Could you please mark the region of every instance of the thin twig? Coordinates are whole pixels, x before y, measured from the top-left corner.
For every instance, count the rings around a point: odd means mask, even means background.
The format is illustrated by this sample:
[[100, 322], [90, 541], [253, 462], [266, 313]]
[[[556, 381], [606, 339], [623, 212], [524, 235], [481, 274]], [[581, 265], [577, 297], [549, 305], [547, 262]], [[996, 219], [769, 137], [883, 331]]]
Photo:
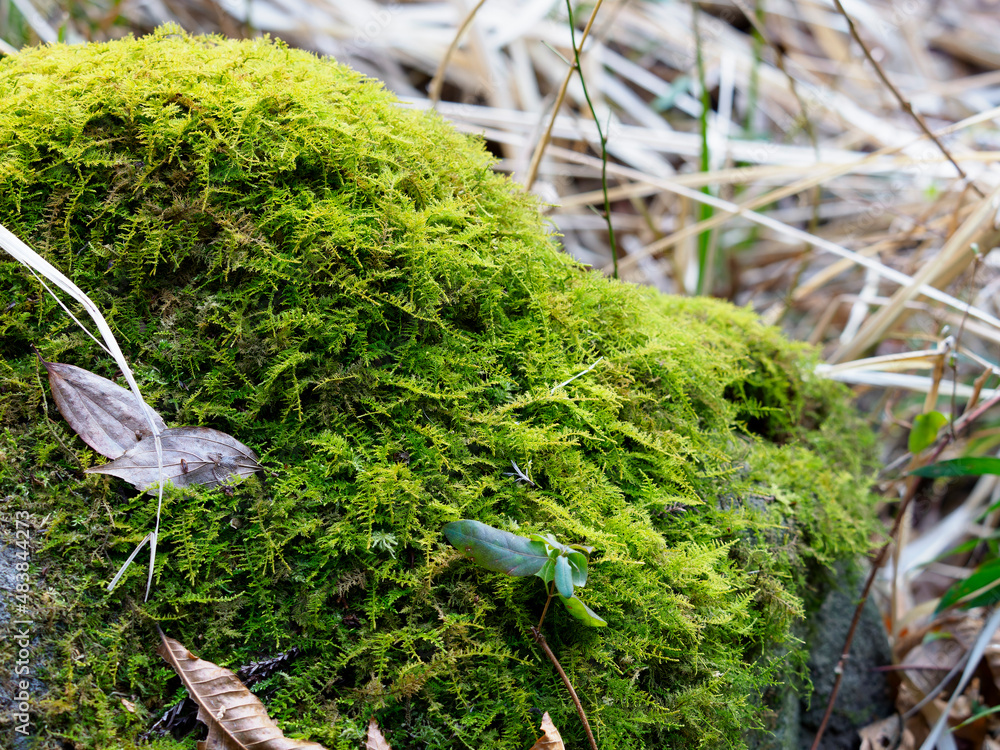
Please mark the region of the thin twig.
[[[951, 395], [951, 419], [949, 426], [954, 434], [954, 420], [957, 413], [957, 390], [958, 382], [957, 357], [952, 358], [953, 382], [954, 386]], [[981, 259], [981, 255], [978, 246], [973, 242], [973, 249], [975, 256], [972, 271], [970, 275], [969, 286], [969, 297], [974, 300], [974, 286], [976, 274], [979, 269]], [[965, 311], [962, 316], [957, 333], [955, 337], [954, 350], [958, 354], [961, 344], [961, 340], [968, 317], [968, 311]]]
[[575, 690], [568, 677], [538, 628], [533, 627], [531, 631], [534, 639], [542, 648], [554, 666], [570, 694], [582, 723], [590, 745], [593, 750], [599, 750], [597, 745], [584, 710]]
[[549, 607], [550, 603], [554, 597], [552, 582], [547, 583], [547, 599], [545, 604], [538, 624], [533, 630], [540, 631]]
[[[840, 14], [845, 18], [851, 35], [861, 47], [865, 56], [875, 69], [876, 73], [907, 113], [911, 116], [921, 129], [935, 144], [954, 167], [963, 180], [970, 181], [964, 170], [958, 164], [944, 145], [929, 128], [921, 116], [914, 110], [909, 102], [890, 80], [880, 64], [876, 61], [871, 52], [860, 36], [851, 17], [844, 8], [840, 0], [833, 0]], [[975, 184], [970, 182], [971, 187], [982, 197], [986, 196]]]
[[441, 95], [446, 69], [463, 36], [471, 24], [476, 14], [485, 2], [485, 0], [480, 0], [467, 15], [458, 29], [448, 49], [442, 58], [429, 85], [428, 95], [432, 107], [436, 107]]
[[[872, 565], [866, 580], [839, 659], [835, 671], [836, 676], [824, 714], [810, 750], [818, 750], [822, 738], [832, 713], [842, 680], [855, 632], [875, 578], [885, 559], [887, 553], [897, 535], [910, 503], [915, 496], [921, 478], [914, 476], [908, 479], [906, 492], [901, 502], [888, 540], [880, 549]], [[973, 411], [966, 414], [956, 421], [954, 433], [950, 432], [944, 434], [926, 463], [933, 463], [953, 440], [953, 435], [998, 403], [1000, 403], [1000, 392]]]
[[618, 254], [612, 222], [607, 180], [607, 138], [602, 129], [593, 104], [590, 98], [580, 59], [580, 50], [575, 41], [575, 28], [571, 0], [566, 0], [568, 20], [575, 63], [574, 68], [578, 73], [584, 97], [595, 123], [600, 143], [600, 155], [602, 163], [601, 176], [602, 191], [604, 200], [604, 218], [608, 231], [610, 248], [614, 267], [613, 278], [618, 279]]
[[[535, 149], [524, 185], [525, 192], [530, 191], [537, 176], [541, 160], [545, 150], [551, 138], [551, 134], [560, 108], [564, 100], [576, 66], [571, 66], [562, 83], [554, 103], [551, 117], [545, 131]], [[598, 12], [604, 0], [597, 0], [587, 24], [581, 36], [579, 44], [574, 51], [577, 56], [582, 49], [589, 35]]]

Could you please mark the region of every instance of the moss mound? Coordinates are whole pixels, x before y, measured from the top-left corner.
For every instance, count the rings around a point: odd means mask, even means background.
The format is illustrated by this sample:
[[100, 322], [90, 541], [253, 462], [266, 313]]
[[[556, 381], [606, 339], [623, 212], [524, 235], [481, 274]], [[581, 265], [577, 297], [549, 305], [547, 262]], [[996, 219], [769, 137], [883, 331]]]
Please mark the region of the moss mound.
[[[286, 732], [339, 748], [353, 748], [373, 713], [396, 748], [527, 747], [535, 738], [539, 709], [549, 711], [571, 747], [584, 742], [572, 704], [529, 632], [545, 602], [540, 582], [476, 570], [440, 533], [446, 522], [470, 517], [509, 530], [552, 532], [563, 541], [596, 546], [584, 598], [611, 626], [587, 629], [554, 606], [545, 631], [584, 702], [602, 748], [742, 746], [745, 729], [760, 724], [760, 695], [788, 674], [777, 653], [830, 563], [857, 553], [869, 532], [863, 443], [838, 386], [812, 378], [810, 353], [759, 324], [751, 313], [709, 300], [673, 299], [603, 278], [559, 253], [540, 222], [536, 205], [490, 169], [491, 156], [437, 117], [400, 109], [380, 86], [343, 67], [272, 42], [192, 38], [168, 28], [145, 39], [26, 50], [0, 67], [0, 221], [67, 272], [108, 315], [149, 401], [171, 425], [206, 425], [229, 432], [261, 454], [267, 479], [244, 481], [232, 491], [168, 492], [152, 598], [141, 603], [146, 571], [136, 564], [111, 595], [103, 587], [153, 522], [155, 502], [116, 479], [81, 472], [100, 461], [55, 413], [32, 351], [115, 377], [114, 368], [21, 267], [0, 258], [0, 486], [8, 511], [25, 510], [46, 522], [36, 536], [34, 610], [46, 696], [35, 718], [38, 735], [98, 748], [129, 746], [159, 710], [179, 696], [178, 682], [155, 654], [151, 620], [203, 657], [232, 667], [297, 644], [304, 654], [262, 687], [265, 703]], [[531, 475], [535, 486], [508, 477], [512, 460]], [[566, 386], [553, 388], [601, 359], [596, 368]]]

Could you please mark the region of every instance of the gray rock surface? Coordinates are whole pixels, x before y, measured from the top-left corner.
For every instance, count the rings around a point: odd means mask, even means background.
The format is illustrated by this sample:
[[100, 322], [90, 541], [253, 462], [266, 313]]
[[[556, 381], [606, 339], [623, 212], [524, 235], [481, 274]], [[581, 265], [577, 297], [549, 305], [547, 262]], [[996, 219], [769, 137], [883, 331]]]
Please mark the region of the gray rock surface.
[[[824, 750], [851, 750], [860, 746], [859, 729], [875, 721], [886, 718], [894, 713], [893, 696], [885, 672], [875, 671], [875, 667], [891, 664], [891, 650], [881, 617], [875, 604], [869, 599], [855, 635], [834, 710], [820, 746]], [[801, 705], [799, 748], [810, 749], [823, 715], [835, 680], [835, 671], [847, 632], [857, 604], [857, 598], [841, 589], [829, 594], [809, 627], [808, 641], [810, 649], [809, 668], [814, 690], [810, 700]]]
[[5, 517], [0, 528], [8, 544], [0, 540], [0, 663], [4, 667], [0, 673], [0, 748], [23, 750], [31, 746], [35, 740], [31, 735], [34, 728], [33, 713], [36, 703], [45, 694], [45, 685], [36, 677], [42, 660], [40, 639], [28, 608], [17, 601], [18, 584], [25, 580], [23, 574], [25, 555], [11, 540], [13, 524]]

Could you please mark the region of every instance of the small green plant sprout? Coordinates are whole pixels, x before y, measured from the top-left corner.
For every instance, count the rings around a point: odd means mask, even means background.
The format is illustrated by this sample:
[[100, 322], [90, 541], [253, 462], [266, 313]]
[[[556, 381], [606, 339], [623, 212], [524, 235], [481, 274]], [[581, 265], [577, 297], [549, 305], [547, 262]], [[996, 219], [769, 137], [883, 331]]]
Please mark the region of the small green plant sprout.
[[461, 520], [444, 525], [444, 534], [453, 545], [473, 559], [478, 565], [489, 570], [517, 577], [537, 576], [545, 582], [547, 597], [538, 625], [531, 629], [534, 640], [541, 647], [561, 678], [575, 706], [592, 750], [597, 750], [597, 745], [578, 695], [554, 653], [540, 631], [553, 597], [558, 596], [570, 614], [589, 626], [602, 627], [608, 624], [582, 602], [574, 590], [583, 587], [587, 579], [587, 561], [594, 548], [582, 545], [563, 545], [550, 534], [533, 534], [529, 537], [519, 536], [474, 520]]
[[916, 416], [908, 440], [908, 450], [915, 455], [934, 444], [941, 428], [948, 424], [949, 420], [947, 416], [938, 411], [931, 411]]
[[537, 576], [545, 582], [548, 598], [542, 616], [543, 620], [551, 599], [557, 595], [570, 614], [589, 626], [602, 627], [608, 624], [576, 596], [575, 590], [586, 585], [588, 557], [594, 548], [583, 545], [563, 545], [550, 534], [532, 534], [528, 537], [516, 535], [473, 520], [462, 520], [446, 524], [444, 534], [453, 545], [473, 559], [480, 567], [517, 577]]

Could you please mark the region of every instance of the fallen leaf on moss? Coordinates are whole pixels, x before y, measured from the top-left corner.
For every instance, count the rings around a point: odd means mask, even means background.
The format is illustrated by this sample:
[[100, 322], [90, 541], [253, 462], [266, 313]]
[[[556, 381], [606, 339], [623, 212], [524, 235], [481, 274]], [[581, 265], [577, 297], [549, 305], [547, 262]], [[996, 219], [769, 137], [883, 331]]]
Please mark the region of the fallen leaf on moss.
[[[253, 451], [226, 433], [205, 427], [166, 428], [160, 435], [163, 459], [163, 478], [178, 487], [197, 485], [213, 487], [231, 478], [250, 476], [261, 468]], [[87, 473], [106, 474], [122, 478], [141, 490], [147, 489], [159, 481], [155, 440], [146, 437], [116, 460], [103, 465], [86, 469]]]
[[365, 750], [391, 750], [391, 747], [381, 732], [376, 720], [372, 717], [369, 722], [367, 738], [365, 745]]
[[[120, 457], [145, 437], [151, 436], [149, 424], [141, 409], [135, 394], [109, 380], [82, 368], [67, 364], [46, 361], [38, 356], [48, 373], [50, 385], [55, 403], [61, 414], [84, 442], [100, 454], [112, 459]], [[148, 405], [143, 404], [158, 429], [162, 431], [167, 429], [162, 417]]]
[[[196, 717], [199, 707], [192, 699], [185, 697], [165, 711], [159, 720], [138, 737], [141, 743], [147, 743], [153, 738], [165, 736], [168, 732], [172, 734], [175, 740], [180, 740], [194, 731], [197, 726]], [[302, 653], [300, 648], [295, 646], [287, 651], [269, 658], [249, 663], [240, 667], [236, 677], [248, 688], [284, 669]]]
[[543, 734], [535, 743], [530, 750], [566, 750], [559, 732], [551, 720], [549, 713], [545, 712], [542, 718], [540, 728]]
[[174, 670], [182, 680], [190, 696], [199, 705], [198, 720], [209, 727], [207, 739], [197, 744], [198, 750], [291, 750], [298, 748], [313, 750], [326, 750], [320, 744], [286, 738], [278, 727], [272, 722], [260, 700], [229, 670], [195, 656], [176, 640], [167, 637], [160, 631], [161, 643], [157, 652]]

